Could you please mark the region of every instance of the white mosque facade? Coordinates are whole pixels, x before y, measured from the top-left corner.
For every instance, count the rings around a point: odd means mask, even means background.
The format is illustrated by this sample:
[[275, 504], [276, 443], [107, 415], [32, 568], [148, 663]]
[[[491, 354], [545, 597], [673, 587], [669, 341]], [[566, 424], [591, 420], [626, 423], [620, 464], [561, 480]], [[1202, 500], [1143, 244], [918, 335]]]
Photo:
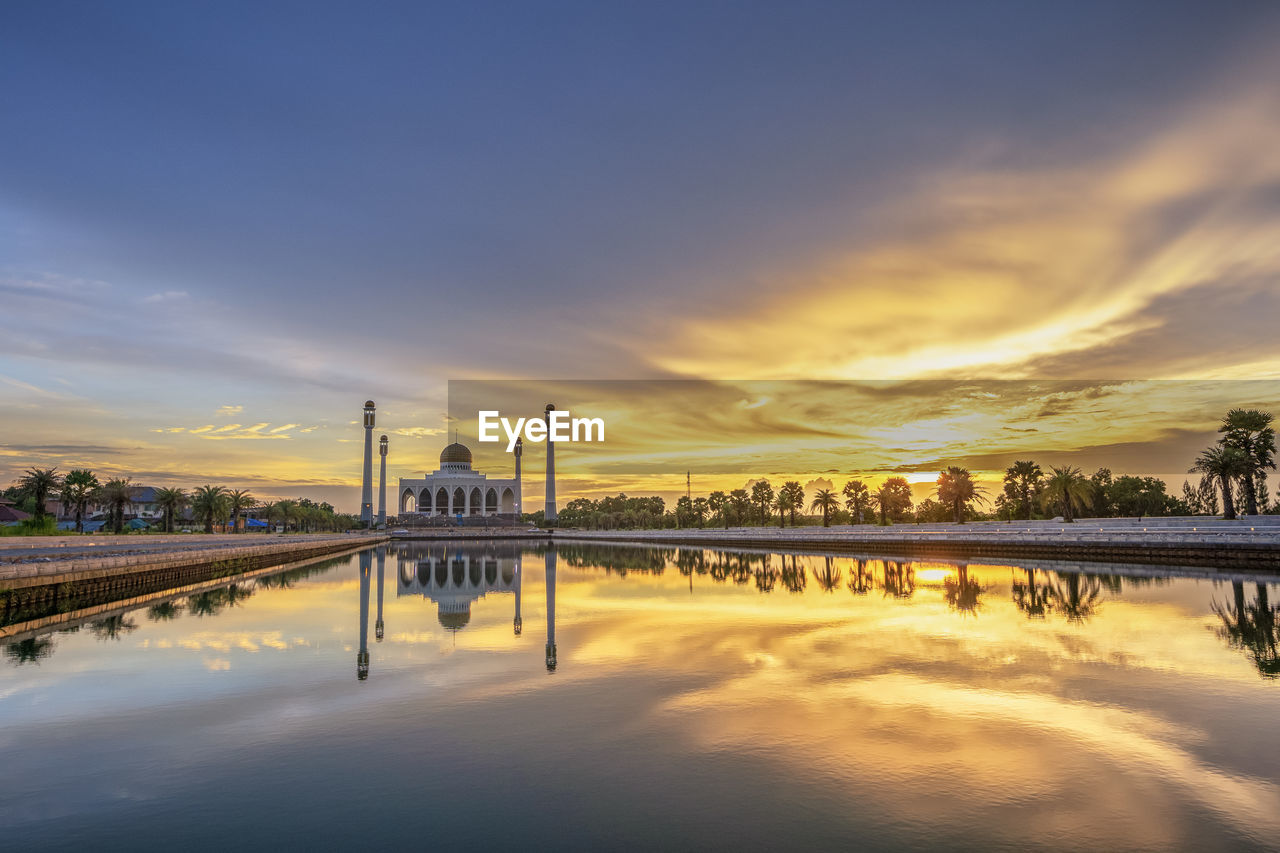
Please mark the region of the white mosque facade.
[[422, 478], [399, 478], [399, 512], [402, 519], [441, 517], [463, 518], [501, 516], [518, 516], [521, 512], [521, 484], [520, 461], [522, 448], [518, 442], [515, 451], [515, 477], [508, 479], [495, 479], [472, 469], [472, 453], [465, 445], [455, 442], [440, 452], [440, 468]]

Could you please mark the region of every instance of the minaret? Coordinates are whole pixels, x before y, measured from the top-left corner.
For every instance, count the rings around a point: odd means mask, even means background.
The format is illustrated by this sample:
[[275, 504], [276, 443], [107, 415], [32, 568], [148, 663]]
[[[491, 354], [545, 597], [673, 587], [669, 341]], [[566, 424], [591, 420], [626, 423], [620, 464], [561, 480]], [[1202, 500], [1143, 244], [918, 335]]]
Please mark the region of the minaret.
[[516, 519], [519, 520], [522, 512], [522, 495], [521, 462], [523, 446], [522, 437], [517, 437], [514, 450], [515, 462], [515, 475], [516, 491], [514, 505]]
[[386, 523], [386, 465], [388, 449], [388, 439], [387, 435], [382, 435], [379, 440], [380, 464], [379, 494], [377, 520], [378, 527], [385, 527]]
[[557, 666], [557, 650], [555, 638], [555, 596], [556, 574], [556, 555], [554, 547], [548, 547], [545, 553], [545, 578], [547, 625], [546, 664], [547, 670], [553, 672]]
[[360, 553], [359, 558], [360, 586], [360, 644], [357, 656], [357, 679], [363, 681], [367, 679], [369, 672], [369, 653], [367, 647], [368, 621], [368, 611], [370, 586], [371, 552], [367, 550]]
[[386, 546], [379, 546], [376, 551], [377, 559], [377, 613], [375, 625], [375, 642], [382, 642], [384, 637], [383, 606], [384, 574], [385, 566]]
[[365, 437], [361, 505], [361, 520], [367, 527], [371, 527], [373, 522], [372, 499], [372, 433], [375, 421], [375, 404], [371, 399], [365, 402], [363, 422], [366, 433]]
[[551, 439], [551, 412], [555, 410], [554, 404], [547, 403], [544, 415], [548, 431], [547, 441], [546, 484], [546, 494], [544, 514], [544, 521], [555, 522], [557, 514], [555, 488], [554, 453], [554, 443]]
[[515, 613], [513, 623], [514, 636], [520, 636], [522, 632], [521, 599], [522, 572], [521, 569], [521, 558], [518, 554], [515, 558], [515, 584], [514, 588], [515, 602]]

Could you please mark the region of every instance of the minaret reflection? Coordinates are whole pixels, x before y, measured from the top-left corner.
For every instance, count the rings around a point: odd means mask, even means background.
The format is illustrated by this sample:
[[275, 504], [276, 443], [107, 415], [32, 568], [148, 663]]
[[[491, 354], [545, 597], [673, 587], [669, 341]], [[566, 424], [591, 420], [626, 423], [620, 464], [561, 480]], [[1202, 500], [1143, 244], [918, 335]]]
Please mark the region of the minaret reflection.
[[360, 588], [360, 644], [357, 656], [357, 676], [360, 681], [366, 680], [369, 673], [369, 655], [367, 647], [369, 601], [370, 593], [370, 582], [372, 555], [368, 549], [359, 554]]
[[514, 594], [515, 598], [515, 610], [513, 624], [513, 631], [515, 636], [520, 636], [522, 632], [521, 599], [522, 571], [521, 572], [519, 562], [517, 559], [515, 574]]
[[556, 553], [554, 547], [549, 547], [545, 553], [545, 579], [547, 624], [546, 665], [548, 672], [554, 672], [557, 666], [557, 650], [555, 638], [555, 597], [556, 575]]
[[375, 640], [381, 643], [384, 637], [383, 602], [385, 560], [387, 551], [386, 546], [379, 546], [376, 551], [377, 557], [377, 613], [375, 625]]

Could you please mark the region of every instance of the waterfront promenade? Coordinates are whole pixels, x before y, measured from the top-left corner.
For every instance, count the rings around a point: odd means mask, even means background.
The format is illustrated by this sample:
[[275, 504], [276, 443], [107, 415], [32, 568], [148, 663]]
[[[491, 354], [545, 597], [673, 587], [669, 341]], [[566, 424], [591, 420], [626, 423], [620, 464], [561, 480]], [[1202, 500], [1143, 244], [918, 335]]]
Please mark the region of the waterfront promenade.
[[364, 532], [336, 534], [232, 534], [210, 535], [186, 534], [131, 536], [111, 536], [7, 537], [0, 539], [0, 586], [13, 588], [35, 584], [43, 585], [106, 575], [114, 575], [215, 562], [272, 560], [278, 562], [346, 550], [387, 540], [384, 534]]
[[778, 528], [774, 527], [693, 528], [653, 530], [555, 530], [554, 539], [734, 547], [799, 548], [836, 553], [861, 553], [918, 558], [961, 559], [1014, 558], [1272, 570], [1280, 567], [1280, 516], [1262, 516], [1228, 522], [1207, 518], [1083, 519], [1070, 524], [1053, 521], [904, 524], [882, 527], [871, 525]]

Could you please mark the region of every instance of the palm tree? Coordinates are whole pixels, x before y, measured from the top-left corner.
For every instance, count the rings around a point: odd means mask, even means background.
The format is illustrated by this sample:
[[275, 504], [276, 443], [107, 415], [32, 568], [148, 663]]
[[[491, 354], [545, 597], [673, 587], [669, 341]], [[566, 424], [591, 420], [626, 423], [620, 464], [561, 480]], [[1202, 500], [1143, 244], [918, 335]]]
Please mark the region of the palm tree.
[[863, 524], [865, 513], [872, 508], [873, 500], [869, 487], [861, 480], [854, 479], [845, 483], [842, 491], [845, 498], [845, 504], [851, 516], [852, 523]]
[[248, 490], [237, 489], [232, 491], [228, 494], [228, 502], [234, 531], [240, 532], [240, 516], [242, 511], [251, 509], [258, 504], [257, 499], [252, 496]]
[[267, 533], [271, 531], [272, 518], [277, 514], [277, 503], [272, 501], [267, 501], [260, 504], [259, 508], [268, 525]]
[[692, 500], [692, 509], [693, 515], [697, 518], [699, 528], [703, 527], [706, 516], [710, 508], [707, 498], [699, 497]]
[[896, 516], [910, 509], [912, 505], [910, 485], [904, 477], [890, 477], [881, 486], [873, 496], [873, 501], [879, 507], [880, 521], [881, 525], [888, 525], [890, 516]]
[[761, 479], [753, 484], [751, 490], [751, 497], [754, 502], [759, 504], [761, 516], [761, 525], [768, 524], [769, 508], [773, 501], [774, 495], [774, 491], [770, 483], [767, 479]]
[[940, 501], [952, 507], [956, 524], [964, 523], [964, 513], [967, 503], [971, 501], [983, 501], [983, 490], [977, 486], [968, 470], [957, 466], [949, 466], [938, 476], [936, 493]]
[[33, 515], [36, 522], [42, 522], [46, 515], [45, 504], [49, 496], [61, 487], [62, 479], [57, 473], [56, 467], [42, 469], [34, 467], [26, 470], [18, 482], [20, 489], [34, 500], [35, 505]]
[[114, 478], [103, 485], [98, 494], [98, 501], [108, 509], [112, 523], [113, 532], [119, 534], [123, 532], [125, 508], [133, 502], [133, 486], [129, 478]]
[[1205, 449], [1197, 458], [1191, 473], [1200, 472], [1216, 478], [1220, 484], [1223, 500], [1223, 519], [1234, 520], [1236, 515], [1231, 486], [1233, 479], [1244, 475], [1249, 469], [1245, 452], [1237, 447], [1222, 444]]
[[794, 512], [794, 506], [791, 493], [783, 487], [778, 493], [773, 502], [773, 506], [779, 511], [779, 528], [784, 527], [788, 511]]
[[74, 508], [75, 522], [75, 529], [77, 533], [83, 533], [83, 517], [88, 503], [100, 486], [98, 479], [89, 469], [74, 469], [68, 473], [62, 483], [61, 500], [63, 504]]
[[1266, 468], [1275, 469], [1275, 430], [1271, 425], [1274, 417], [1268, 412], [1236, 408], [1229, 411], [1218, 431], [1224, 434], [1221, 443], [1226, 446], [1238, 449], [1243, 453], [1245, 460], [1245, 470], [1238, 475], [1242, 481], [1247, 515], [1258, 515], [1258, 480]]
[[206, 485], [198, 488], [193, 493], [191, 503], [194, 512], [204, 520], [205, 533], [212, 533], [215, 519], [223, 517], [226, 511], [228, 498], [225, 487]]
[[1041, 499], [1047, 504], [1058, 504], [1064, 522], [1069, 523], [1073, 521], [1073, 508], [1086, 508], [1093, 493], [1092, 485], [1077, 466], [1051, 467], [1052, 474], [1046, 479]]
[[823, 522], [823, 527], [828, 527], [830, 514], [834, 510], [839, 508], [839, 501], [835, 494], [829, 489], [823, 489], [818, 491], [810, 507], [810, 511], [819, 510], [822, 512]]
[[299, 508], [297, 501], [287, 500], [281, 500], [276, 503], [276, 510], [281, 516], [284, 532], [287, 533], [289, 529], [289, 522]]
[[1033, 495], [1040, 486], [1043, 478], [1043, 472], [1040, 466], [1032, 460], [1018, 460], [1007, 468], [1004, 477], [1004, 482], [1010, 485], [1017, 497], [1021, 518], [1030, 519], [1031, 515], [1031, 505]]
[[730, 502], [735, 515], [735, 521], [740, 524], [747, 518], [752, 502], [751, 497], [745, 489], [735, 489], [730, 492], [729, 497]]
[[729, 521], [728, 512], [729, 500], [726, 494], [722, 491], [717, 490], [711, 493], [708, 499], [708, 505], [712, 513], [718, 513], [721, 517], [726, 530], [729, 526]]
[[162, 509], [164, 516], [164, 528], [166, 533], [173, 533], [175, 515], [187, 504], [190, 499], [183, 488], [166, 488], [157, 489], [154, 496], [156, 504]]
[[791, 524], [795, 527], [795, 513], [797, 509], [803, 509], [804, 505], [804, 489], [798, 481], [787, 481], [780, 491], [788, 493], [790, 498], [789, 512]]

